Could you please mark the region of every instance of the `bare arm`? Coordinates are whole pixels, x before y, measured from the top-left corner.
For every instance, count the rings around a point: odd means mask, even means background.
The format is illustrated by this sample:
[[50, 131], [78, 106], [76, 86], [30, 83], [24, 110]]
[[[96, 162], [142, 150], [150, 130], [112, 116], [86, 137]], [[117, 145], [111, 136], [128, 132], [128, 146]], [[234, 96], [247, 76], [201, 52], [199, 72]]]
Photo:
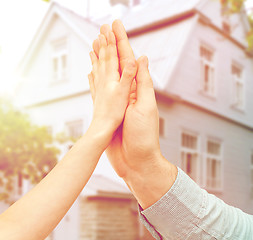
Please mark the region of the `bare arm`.
[[106, 133], [100, 135], [96, 134], [96, 130], [92, 125], [87, 132], [73, 147], [67, 154], [47, 176], [32, 190], [3, 213], [0, 217], [0, 239], [18, 240], [33, 239], [44, 239], [56, 226], [71, 206], [89, 179], [102, 153], [105, 146], [104, 139], [106, 137]]
[[43, 240], [52, 231], [69, 209], [91, 176], [101, 155], [109, 144], [115, 131], [123, 120], [129, 97], [131, 84], [136, 73], [136, 66], [135, 61], [130, 62], [126, 67], [121, 77], [119, 74], [116, 41], [113, 33], [110, 34], [108, 43], [104, 37], [100, 35], [99, 42], [99, 52], [98, 57], [91, 54], [93, 69], [92, 73], [89, 77], [89, 81], [94, 104], [93, 120], [87, 132], [72, 148], [66, 155], [46, 177], [33, 189], [3, 213], [0, 217], [0, 239], [17, 240]]

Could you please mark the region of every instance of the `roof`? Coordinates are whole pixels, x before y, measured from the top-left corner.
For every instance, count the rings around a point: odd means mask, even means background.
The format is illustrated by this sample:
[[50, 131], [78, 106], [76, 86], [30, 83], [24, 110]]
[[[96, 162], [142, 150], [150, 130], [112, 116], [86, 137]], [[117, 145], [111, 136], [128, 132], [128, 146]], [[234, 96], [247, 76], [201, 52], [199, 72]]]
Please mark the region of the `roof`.
[[[180, 58], [181, 58], [196, 22], [199, 15], [208, 19], [208, 12], [206, 12], [206, 6], [211, 2], [208, 0], [149, 0], [134, 8], [125, 9], [121, 19], [130, 37], [130, 41], [133, 48], [134, 52], [137, 57], [144, 54], [149, 57], [151, 73], [156, 90], [165, 91], [169, 89], [170, 77], [173, 73]], [[41, 40], [55, 15], [56, 15], [76, 33], [83, 40], [84, 44], [88, 44], [91, 47], [93, 41], [99, 32], [99, 25], [106, 23], [111, 23], [113, 20], [113, 16], [107, 16], [103, 18], [90, 20], [77, 14], [54, 2], [53, 2], [50, 7], [24, 58], [20, 67], [21, 72], [25, 72]], [[154, 33], [159, 27], [159, 33], [152, 36], [153, 41], [151, 43], [148, 36]], [[134, 37], [138, 34], [138, 38]]]
[[[166, 22], [171, 22], [171, 19], [175, 18], [179, 19], [178, 21], [184, 20], [184, 15], [187, 19], [191, 13], [195, 14], [197, 12], [208, 18], [205, 5], [209, 3], [209, 0], [155, 0], [157, 1], [149, 0], [133, 8], [126, 8], [123, 12], [124, 14], [120, 17], [129, 35], [140, 29], [152, 29], [152, 26], [164, 24]], [[77, 35], [83, 39], [85, 43], [91, 46], [93, 41], [97, 36], [100, 25], [107, 23], [111, 24], [115, 17], [113, 14], [108, 15], [104, 17], [96, 19], [89, 19], [79, 15], [55, 2], [52, 2], [50, 7], [39, 28], [19, 67], [22, 73], [24, 71], [37, 47], [38, 43], [48, 26], [52, 18], [56, 15], [62, 19]], [[183, 26], [172, 29], [171, 31], [182, 31]], [[115, 5], [116, 10], [122, 11], [123, 6]], [[175, 40], [174, 44], [178, 44]]]
[[50, 6], [48, 11], [42, 21], [32, 41], [18, 67], [18, 71], [22, 74], [25, 72], [32, 58], [36, 51], [36, 50], [47, 31], [50, 26], [51, 21], [53, 21], [54, 17], [57, 16], [77, 34], [85, 43], [91, 46], [93, 41], [97, 35], [99, 28], [97, 24], [92, 22], [88, 19], [80, 16], [70, 10], [66, 9], [54, 1]]
[[[121, 19], [125, 27], [128, 32], [146, 26], [171, 18], [173, 16], [180, 15], [181, 13], [185, 13], [190, 11], [194, 9], [199, 9], [206, 0], [166, 0], [160, 0], [152, 1], [154, 0], [149, 0], [140, 5], [130, 9], [125, 10], [124, 14]], [[114, 17], [112, 14], [107, 16], [96, 20], [96, 22], [100, 24], [107, 23], [111, 23]]]
[[96, 196], [103, 197], [108, 197], [126, 199], [131, 199], [134, 197], [133, 196], [128, 188], [120, 183], [114, 181], [102, 175], [99, 175], [93, 174], [86, 185], [81, 195], [87, 197], [98, 197]]
[[[55, 2], [52, 2], [47, 13], [46, 14], [29, 47], [24, 56], [19, 67], [20, 72], [24, 72], [30, 61], [43, 35], [46, 31], [52, 19], [56, 15], [62, 19], [66, 24], [70, 26], [72, 30], [88, 44], [91, 46], [93, 41], [97, 36], [99, 29], [100, 25], [106, 23], [110, 23], [114, 20], [112, 15], [107, 16], [99, 19], [89, 19], [79, 15]], [[138, 6], [134, 8], [128, 9], [124, 16], [121, 19], [126, 28], [127, 32], [129, 32], [135, 29], [152, 24], [179, 14], [184, 13], [198, 7], [200, 2], [207, 1], [205, 0], [192, 0], [188, 1], [182, 0], [161, 0], [155, 1], [149, 0]], [[150, 16], [147, 18], [146, 16]]]
[[[169, 77], [172, 73], [181, 55], [188, 38], [190, 35], [196, 21], [196, 18], [192, 17], [186, 21], [182, 21], [169, 26], [165, 28], [159, 30], [159, 35], [154, 32], [147, 33], [144, 35], [134, 39], [130, 38], [130, 42], [134, 50], [135, 54], [138, 58], [140, 55], [147, 55], [149, 59], [150, 72], [151, 72], [154, 83], [156, 89], [165, 89], [168, 83]], [[160, 47], [165, 46], [167, 47]], [[149, 40], [152, 39], [152, 41]]]
[[[23, 73], [25, 72], [43, 37], [52, 20], [56, 15], [60, 18], [87, 44], [91, 47], [93, 40], [96, 38], [99, 31], [100, 21], [103, 23], [110, 21], [110, 17], [106, 17], [107, 20], [103, 19], [95, 20], [92, 21], [79, 15], [72, 11], [63, 7], [57, 3], [53, 2], [50, 7], [26, 53], [19, 67], [19, 71]], [[164, 38], [168, 43], [168, 47], [165, 52], [162, 53], [158, 51], [151, 53], [150, 52], [144, 53], [150, 57], [152, 73], [156, 88], [161, 88], [161, 82], [156, 81], [156, 79], [168, 79], [163, 76], [167, 76], [169, 71], [172, 70], [179, 56], [179, 52], [185, 42], [193, 21], [187, 22], [188, 21], [173, 25], [172, 25], [164, 36]], [[143, 5], [132, 9], [122, 20], [126, 27], [127, 31], [129, 31], [142, 26], [150, 24], [165, 18], [171, 17], [172, 15], [192, 9], [201, 0], [195, 0], [187, 1], [187, 4], [181, 4], [183, 0], [170, 0], [168, 1], [162, 1], [158, 4], [154, 1], [148, 1]], [[133, 42], [133, 48], [136, 55], [143, 52], [147, 45], [139, 42]], [[166, 58], [169, 62], [166, 64], [170, 67], [165, 68], [159, 63]], [[145, 17], [147, 14], [151, 14], [149, 18]], [[137, 15], [139, 21], [135, 21]], [[149, 41], [146, 37], [143, 41]], [[171, 4], [170, 8], [164, 6], [168, 6]], [[150, 8], [150, 12], [146, 10]], [[151, 11], [152, 8], [155, 11]]]
[[[100, 27], [98, 24], [88, 18], [79, 15], [73, 11], [64, 7], [63, 7], [57, 3], [54, 3], [57, 8], [69, 19], [70, 19], [73, 25], [74, 25], [83, 32], [86, 36], [88, 43], [91, 45], [94, 39], [97, 37], [98, 31]], [[89, 37], [88, 35], [89, 33]]]

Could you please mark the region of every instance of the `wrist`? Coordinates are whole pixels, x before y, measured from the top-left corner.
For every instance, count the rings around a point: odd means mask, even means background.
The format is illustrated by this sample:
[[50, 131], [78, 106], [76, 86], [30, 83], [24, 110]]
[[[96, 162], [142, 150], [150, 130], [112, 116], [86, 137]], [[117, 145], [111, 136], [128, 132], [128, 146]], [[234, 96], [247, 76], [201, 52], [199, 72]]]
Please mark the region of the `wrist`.
[[142, 208], [145, 209], [149, 207], [159, 200], [163, 195], [167, 193], [174, 183], [176, 179], [177, 175], [177, 167], [171, 163], [162, 156], [160, 156], [156, 161], [137, 171], [135, 170], [130, 170], [124, 178], [124, 180]]
[[95, 141], [94, 142], [99, 149], [101, 149], [102, 152], [106, 149], [110, 142], [113, 136], [114, 130], [112, 124], [105, 121], [101, 121], [94, 119], [93, 119], [86, 133], [86, 134], [91, 141]]

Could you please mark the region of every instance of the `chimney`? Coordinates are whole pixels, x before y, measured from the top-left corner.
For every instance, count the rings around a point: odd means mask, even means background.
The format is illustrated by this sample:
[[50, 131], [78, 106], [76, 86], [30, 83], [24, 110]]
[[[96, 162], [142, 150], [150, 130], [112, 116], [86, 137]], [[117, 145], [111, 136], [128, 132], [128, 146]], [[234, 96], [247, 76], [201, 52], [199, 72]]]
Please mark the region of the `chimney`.
[[110, 0], [111, 8], [111, 15], [113, 16], [114, 20], [115, 18], [122, 19], [123, 16], [126, 15], [129, 10], [131, 10], [131, 8], [141, 4], [144, 0]]

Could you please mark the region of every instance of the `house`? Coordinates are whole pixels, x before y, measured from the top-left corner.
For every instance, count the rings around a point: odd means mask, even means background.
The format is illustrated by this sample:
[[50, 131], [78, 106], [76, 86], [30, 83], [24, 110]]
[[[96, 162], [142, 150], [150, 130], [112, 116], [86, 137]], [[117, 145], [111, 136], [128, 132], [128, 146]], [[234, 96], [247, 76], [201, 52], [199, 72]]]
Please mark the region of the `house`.
[[[136, 200], [128, 189], [120, 184], [105, 177], [100, 175], [93, 175], [89, 181], [81, 197], [80, 202], [81, 207], [80, 220], [82, 232], [81, 231], [80, 239], [121, 239], [137, 239], [139, 236], [139, 226], [137, 206]], [[93, 230], [95, 226], [96, 231]]]
[[[137, 202], [129, 190], [124, 186], [102, 175], [94, 175], [90, 179], [78, 199], [60, 223], [48, 238], [48, 240], [55, 239], [80, 239], [84, 240], [99, 239], [112, 240], [123, 239], [127, 240], [138, 239], [153, 239], [148, 235], [147, 231], [145, 232], [138, 219]], [[145, 234], [150, 238], [140, 238]]]
[[[160, 117], [160, 142], [163, 154], [167, 159], [180, 167], [203, 188], [219, 197], [229, 204], [240, 208], [247, 213], [253, 214], [253, 72], [253, 54], [248, 52], [245, 37], [249, 27], [245, 13], [228, 15], [218, 1], [206, 0], [160, 0], [156, 1], [147, 1], [130, 8], [115, 5], [116, 9], [122, 11], [121, 17], [129, 36], [131, 44], [137, 57], [144, 54], [149, 57], [151, 74], [154, 82]], [[88, 55], [92, 42], [97, 36], [100, 24], [112, 22], [113, 18], [109, 15], [99, 19], [86, 19], [53, 2], [21, 64], [20, 69], [23, 79], [19, 86], [16, 98], [17, 103], [28, 111], [33, 120], [39, 124], [47, 125], [53, 134], [64, 131], [74, 137], [80, 136], [88, 127], [92, 114], [92, 104], [88, 85], [87, 76], [91, 69]], [[106, 158], [103, 154], [101, 163], [108, 169]], [[80, 209], [80, 198], [76, 209]]]

